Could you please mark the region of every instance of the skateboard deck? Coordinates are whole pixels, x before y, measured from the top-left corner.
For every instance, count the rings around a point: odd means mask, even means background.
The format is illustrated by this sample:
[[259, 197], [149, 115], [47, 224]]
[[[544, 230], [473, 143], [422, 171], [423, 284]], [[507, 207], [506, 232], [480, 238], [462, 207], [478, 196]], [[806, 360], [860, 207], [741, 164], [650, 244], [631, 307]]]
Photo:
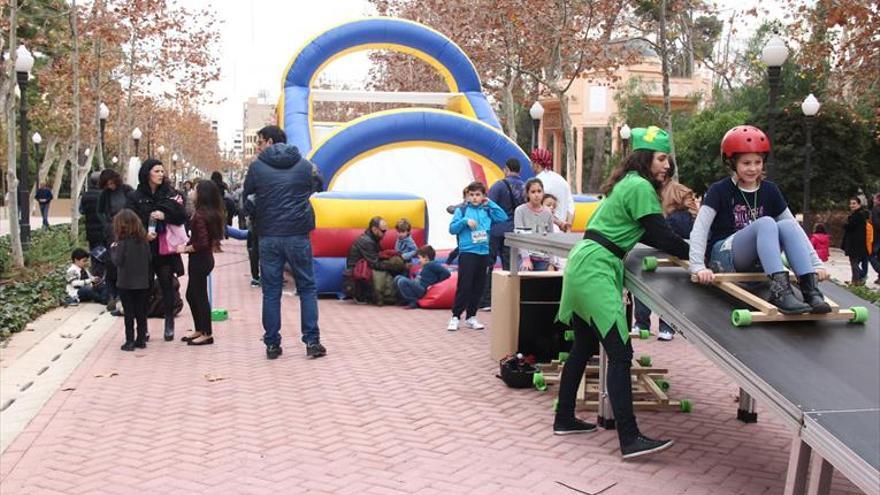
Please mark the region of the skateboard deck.
[[[734, 309], [731, 314], [732, 325], [739, 327], [746, 326], [754, 322], [812, 321], [819, 320], [841, 320], [853, 323], [864, 323], [868, 321], [868, 309], [859, 305], [845, 309], [826, 297], [826, 301], [832, 308], [831, 313], [821, 314], [785, 314], [759, 294], [742, 287], [740, 283], [747, 283], [766, 282], [767, 276], [763, 273], [716, 273], [713, 285], [753, 308], [753, 310], [743, 309]], [[642, 269], [646, 272], [652, 272], [661, 267], [673, 267], [687, 270], [689, 266], [688, 262], [674, 257], [664, 258], [658, 258], [651, 256], [646, 256], [642, 261]], [[691, 280], [696, 283], [696, 275], [691, 275]]]

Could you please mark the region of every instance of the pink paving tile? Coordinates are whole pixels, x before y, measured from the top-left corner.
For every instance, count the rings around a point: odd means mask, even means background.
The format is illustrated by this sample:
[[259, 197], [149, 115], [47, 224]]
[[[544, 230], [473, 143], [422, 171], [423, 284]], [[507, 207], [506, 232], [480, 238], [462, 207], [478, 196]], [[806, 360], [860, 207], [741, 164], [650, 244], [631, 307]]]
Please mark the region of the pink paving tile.
[[[640, 413], [640, 425], [647, 434], [675, 438], [678, 444], [667, 453], [636, 463], [621, 463], [614, 431], [576, 437], [553, 437], [551, 430], [553, 393], [508, 389], [494, 375], [497, 365], [488, 356], [488, 332], [467, 330], [446, 332], [447, 312], [359, 306], [330, 299], [320, 300], [322, 339], [330, 352], [325, 359], [307, 360], [298, 337], [298, 300], [291, 296], [282, 297], [284, 354], [278, 361], [266, 361], [260, 335], [260, 290], [249, 287], [245, 246], [230, 240], [218, 258], [214, 275], [215, 305], [230, 310], [230, 320], [216, 325], [216, 345], [202, 348], [153, 340], [146, 350], [132, 354], [119, 351], [121, 320], [64, 383], [76, 390], [56, 393], [21, 437], [0, 458], [0, 478], [4, 493], [293, 493], [571, 493], [556, 481], [590, 491], [618, 483], [607, 495], [639, 493], [697, 494], [782, 493], [790, 438], [780, 421], [761, 408], [759, 424], [746, 425], [734, 420], [737, 387], [686, 342], [635, 341], [637, 355], [649, 353], [660, 366], [669, 367], [672, 397], [695, 399], [694, 413]], [[838, 474], [833, 483], [833, 493], [860, 493]], [[187, 308], [178, 319], [179, 333], [192, 325]], [[112, 379], [96, 379], [94, 374], [111, 369], [120, 374]], [[221, 374], [225, 380], [208, 383], [205, 373]], [[159, 320], [150, 320], [154, 335], [159, 335]], [[491, 326], [491, 313], [480, 316]]]

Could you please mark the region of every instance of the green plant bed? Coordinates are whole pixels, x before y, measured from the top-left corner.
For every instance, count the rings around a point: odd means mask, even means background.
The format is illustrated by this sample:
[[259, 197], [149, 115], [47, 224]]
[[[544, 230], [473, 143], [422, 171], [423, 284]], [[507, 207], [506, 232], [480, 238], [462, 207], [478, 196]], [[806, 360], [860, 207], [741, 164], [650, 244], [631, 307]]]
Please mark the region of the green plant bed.
[[27, 324], [44, 313], [58, 306], [65, 293], [64, 273], [70, 262], [70, 252], [77, 245], [85, 245], [84, 228], [80, 227], [80, 242], [76, 244], [69, 241], [69, 225], [57, 225], [44, 230], [32, 231], [31, 242], [25, 256], [25, 268], [15, 267], [12, 260], [9, 236], [0, 237], [0, 307], [0, 340], [8, 338], [10, 334], [24, 329]]
[[876, 305], [880, 306], [880, 291], [869, 288], [865, 286], [847, 286], [848, 290], [857, 296]]

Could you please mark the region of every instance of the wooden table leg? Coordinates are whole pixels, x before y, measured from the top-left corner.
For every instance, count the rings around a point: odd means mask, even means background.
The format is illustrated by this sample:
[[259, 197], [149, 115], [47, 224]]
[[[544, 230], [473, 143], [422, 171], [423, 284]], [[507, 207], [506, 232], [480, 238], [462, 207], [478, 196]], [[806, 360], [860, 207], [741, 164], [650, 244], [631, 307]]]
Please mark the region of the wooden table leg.
[[814, 454], [810, 463], [810, 478], [807, 493], [809, 495], [827, 495], [830, 491], [833, 472], [833, 466], [818, 454]]
[[797, 433], [792, 441], [784, 491], [784, 495], [803, 495], [806, 493], [807, 475], [812, 450], [810, 446], [803, 441], [798, 434]]

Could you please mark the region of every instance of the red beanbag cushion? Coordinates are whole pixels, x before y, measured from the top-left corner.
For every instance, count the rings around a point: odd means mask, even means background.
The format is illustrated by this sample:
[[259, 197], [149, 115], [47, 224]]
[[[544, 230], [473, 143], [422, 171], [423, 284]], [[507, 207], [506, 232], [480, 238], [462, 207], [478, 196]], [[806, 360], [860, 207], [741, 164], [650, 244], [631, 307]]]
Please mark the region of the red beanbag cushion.
[[456, 289], [458, 274], [457, 272], [452, 272], [450, 277], [441, 282], [430, 286], [425, 295], [418, 302], [419, 306], [424, 309], [451, 309], [453, 305]]

